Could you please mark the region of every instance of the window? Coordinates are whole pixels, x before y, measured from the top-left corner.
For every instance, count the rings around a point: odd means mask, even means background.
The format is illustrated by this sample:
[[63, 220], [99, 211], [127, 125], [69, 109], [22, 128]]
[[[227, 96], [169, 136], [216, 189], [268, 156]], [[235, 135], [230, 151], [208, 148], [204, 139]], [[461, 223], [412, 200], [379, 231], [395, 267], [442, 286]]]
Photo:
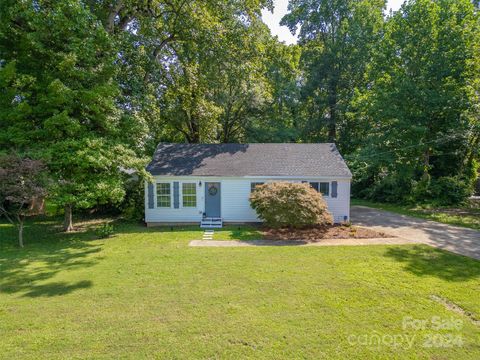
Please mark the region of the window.
[[318, 192], [319, 190], [319, 183], [317, 182], [310, 182], [310, 186]]
[[170, 183], [157, 183], [157, 207], [163, 207], [167, 208], [171, 207], [171, 188]]
[[252, 182], [251, 185], [251, 192], [253, 192], [255, 190], [256, 186], [262, 185], [265, 183], [261, 182]]
[[317, 191], [321, 193], [325, 196], [329, 196], [329, 183], [327, 182], [310, 182], [310, 186], [316, 190]]
[[196, 184], [197, 183], [182, 183], [182, 201], [183, 207], [196, 207], [197, 205]]
[[325, 196], [329, 196], [329, 183], [327, 182], [322, 182], [320, 183], [319, 184], [319, 189], [320, 193], [321, 193]]

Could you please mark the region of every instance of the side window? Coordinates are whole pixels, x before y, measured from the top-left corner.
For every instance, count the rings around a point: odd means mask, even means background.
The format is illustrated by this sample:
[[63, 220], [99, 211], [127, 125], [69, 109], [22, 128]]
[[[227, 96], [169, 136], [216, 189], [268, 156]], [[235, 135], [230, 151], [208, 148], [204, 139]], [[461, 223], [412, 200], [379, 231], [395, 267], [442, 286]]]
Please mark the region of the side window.
[[171, 184], [169, 183], [157, 183], [157, 207], [162, 207], [167, 208], [171, 207]]
[[253, 192], [255, 190], [256, 186], [262, 185], [265, 183], [263, 182], [252, 182], [251, 185], [251, 192]]
[[319, 191], [325, 196], [329, 196], [329, 183], [327, 182], [322, 182], [320, 183], [319, 184]]
[[327, 182], [309, 182], [310, 186], [318, 192], [322, 193], [322, 195], [327, 196], [329, 196], [329, 183]]
[[196, 184], [194, 183], [182, 183], [182, 203], [183, 207], [196, 207], [197, 205]]

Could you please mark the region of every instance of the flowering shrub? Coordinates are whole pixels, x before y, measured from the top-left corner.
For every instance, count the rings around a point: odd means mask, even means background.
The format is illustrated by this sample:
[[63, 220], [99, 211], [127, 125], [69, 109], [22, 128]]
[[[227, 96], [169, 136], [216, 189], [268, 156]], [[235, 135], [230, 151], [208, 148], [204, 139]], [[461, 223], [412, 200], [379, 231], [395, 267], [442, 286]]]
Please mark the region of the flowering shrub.
[[326, 203], [321, 194], [312, 188], [306, 183], [275, 182], [257, 186], [250, 196], [251, 207], [255, 209], [259, 217], [267, 226], [274, 227], [288, 227], [299, 228], [313, 226], [332, 224], [333, 220], [332, 215], [328, 212]]

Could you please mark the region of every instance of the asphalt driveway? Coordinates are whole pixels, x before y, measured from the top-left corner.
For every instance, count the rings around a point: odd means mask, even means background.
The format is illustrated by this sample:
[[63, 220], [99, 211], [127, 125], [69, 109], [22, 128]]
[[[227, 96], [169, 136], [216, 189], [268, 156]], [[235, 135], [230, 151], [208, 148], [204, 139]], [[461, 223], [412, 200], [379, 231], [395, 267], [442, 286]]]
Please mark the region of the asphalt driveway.
[[480, 259], [480, 231], [445, 224], [407, 216], [362, 206], [352, 206], [351, 211], [351, 222], [357, 225], [365, 226], [414, 242], [422, 243], [474, 258]]

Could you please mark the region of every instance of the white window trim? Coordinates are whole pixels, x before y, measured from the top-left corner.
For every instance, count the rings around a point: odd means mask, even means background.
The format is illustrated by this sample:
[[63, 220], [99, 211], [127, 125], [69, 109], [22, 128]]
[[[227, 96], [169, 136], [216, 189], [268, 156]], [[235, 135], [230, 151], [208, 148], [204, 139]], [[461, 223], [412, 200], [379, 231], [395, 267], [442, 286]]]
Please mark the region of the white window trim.
[[[198, 209], [199, 202], [198, 189], [198, 182], [196, 181], [180, 181], [179, 184], [179, 209]], [[184, 207], [183, 204], [183, 183], [194, 184], [195, 186], [196, 206], [190, 206]]]
[[[155, 208], [160, 209], [171, 209], [174, 207], [173, 200], [173, 183], [170, 181], [157, 181], [155, 184]], [[164, 183], [168, 183], [170, 187], [170, 206], [168, 207], [163, 207], [158, 206], [158, 193], [157, 188], [158, 184], [162, 184]]]
[[[326, 182], [328, 181], [318, 181], [319, 185], [319, 193], [323, 194], [321, 195], [324, 197], [330, 197], [331, 191], [331, 183], [330, 181]], [[322, 193], [321, 193], [320, 188], [320, 184], [323, 183], [327, 183], [328, 185], [328, 194], [326, 195]]]

